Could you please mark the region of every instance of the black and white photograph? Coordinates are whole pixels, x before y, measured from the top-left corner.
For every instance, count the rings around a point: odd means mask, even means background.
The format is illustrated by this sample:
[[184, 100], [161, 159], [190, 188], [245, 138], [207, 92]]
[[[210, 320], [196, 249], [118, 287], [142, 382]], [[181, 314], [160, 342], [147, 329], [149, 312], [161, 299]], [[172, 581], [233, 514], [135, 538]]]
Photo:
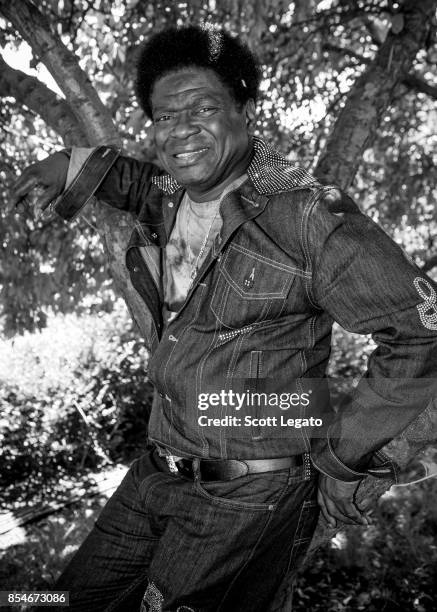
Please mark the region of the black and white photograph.
[[36, 612], [39, 608], [83, 612], [435, 612], [437, 600], [437, 0], [0, 0], [0, 610]]

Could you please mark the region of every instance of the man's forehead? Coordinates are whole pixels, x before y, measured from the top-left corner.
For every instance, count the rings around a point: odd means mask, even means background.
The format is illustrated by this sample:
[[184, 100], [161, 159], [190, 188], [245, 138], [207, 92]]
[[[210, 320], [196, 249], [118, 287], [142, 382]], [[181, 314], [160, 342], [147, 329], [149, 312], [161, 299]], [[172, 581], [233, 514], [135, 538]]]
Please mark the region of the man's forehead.
[[206, 69], [187, 68], [167, 74], [162, 77], [155, 82], [151, 96], [152, 107], [160, 106], [163, 103], [167, 103], [173, 101], [183, 100], [200, 95], [217, 95], [222, 96], [227, 90], [212, 70]]

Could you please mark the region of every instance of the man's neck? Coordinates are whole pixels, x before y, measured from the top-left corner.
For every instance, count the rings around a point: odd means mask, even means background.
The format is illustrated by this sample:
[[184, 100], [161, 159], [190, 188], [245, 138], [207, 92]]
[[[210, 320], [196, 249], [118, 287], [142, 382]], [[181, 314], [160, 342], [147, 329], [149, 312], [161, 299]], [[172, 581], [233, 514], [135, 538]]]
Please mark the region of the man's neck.
[[244, 157], [235, 165], [230, 174], [224, 179], [206, 191], [199, 191], [194, 188], [187, 186], [186, 192], [192, 201], [200, 203], [219, 199], [228, 186], [230, 185], [245, 173], [251, 161], [253, 153], [252, 142], [251, 145], [248, 149]]

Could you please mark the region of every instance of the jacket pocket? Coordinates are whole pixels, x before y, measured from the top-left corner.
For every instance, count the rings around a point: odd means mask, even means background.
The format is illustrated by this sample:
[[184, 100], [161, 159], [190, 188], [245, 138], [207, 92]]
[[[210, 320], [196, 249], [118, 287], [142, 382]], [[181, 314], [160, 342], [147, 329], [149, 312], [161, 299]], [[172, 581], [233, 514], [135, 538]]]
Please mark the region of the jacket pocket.
[[227, 250], [221, 262], [217, 281], [214, 290], [210, 306], [217, 320], [223, 325], [231, 329], [239, 329], [249, 324], [273, 319], [281, 314], [288, 294], [295, 278], [294, 271], [292, 267], [280, 262], [272, 260], [249, 250], [237, 244], [231, 244]]

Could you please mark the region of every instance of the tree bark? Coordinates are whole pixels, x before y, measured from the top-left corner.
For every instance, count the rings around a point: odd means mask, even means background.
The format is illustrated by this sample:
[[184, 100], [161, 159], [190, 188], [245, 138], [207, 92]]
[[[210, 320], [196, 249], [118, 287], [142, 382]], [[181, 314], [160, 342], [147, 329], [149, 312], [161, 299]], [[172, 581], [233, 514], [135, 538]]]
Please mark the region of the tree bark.
[[36, 78], [10, 67], [0, 56], [0, 95], [14, 97], [19, 105], [24, 105], [41, 117], [47, 125], [60, 135], [66, 146], [90, 146], [87, 137], [78, 126], [77, 120], [67, 102], [59, 97], [44, 84]]
[[424, 79], [420, 76], [413, 73], [406, 76], [403, 83], [409, 87], [419, 92], [424, 93], [430, 97], [437, 100], [437, 86], [433, 85], [429, 83]]
[[435, 0], [406, 0], [402, 9], [402, 13], [404, 21], [402, 30], [397, 35], [390, 31], [373, 60], [354, 84], [349, 94], [345, 105], [341, 111], [315, 169], [315, 174], [329, 181], [337, 184], [344, 189], [351, 185], [366, 149], [372, 144], [379, 124], [383, 115], [390, 105], [395, 89], [408, 73], [417, 53], [423, 46], [430, 32], [432, 19], [436, 4]]
[[75, 116], [82, 131], [89, 135], [89, 140], [93, 145], [104, 144], [120, 144], [120, 138], [109, 113], [103, 104], [87, 76], [79, 66], [77, 57], [69, 51], [57, 34], [53, 32], [49, 23], [45, 17], [30, 0], [17, 0], [13, 3], [6, 0], [0, 0], [0, 12], [12, 23], [24, 40], [28, 42], [38, 60], [44, 63], [63, 92], [70, 107]]

